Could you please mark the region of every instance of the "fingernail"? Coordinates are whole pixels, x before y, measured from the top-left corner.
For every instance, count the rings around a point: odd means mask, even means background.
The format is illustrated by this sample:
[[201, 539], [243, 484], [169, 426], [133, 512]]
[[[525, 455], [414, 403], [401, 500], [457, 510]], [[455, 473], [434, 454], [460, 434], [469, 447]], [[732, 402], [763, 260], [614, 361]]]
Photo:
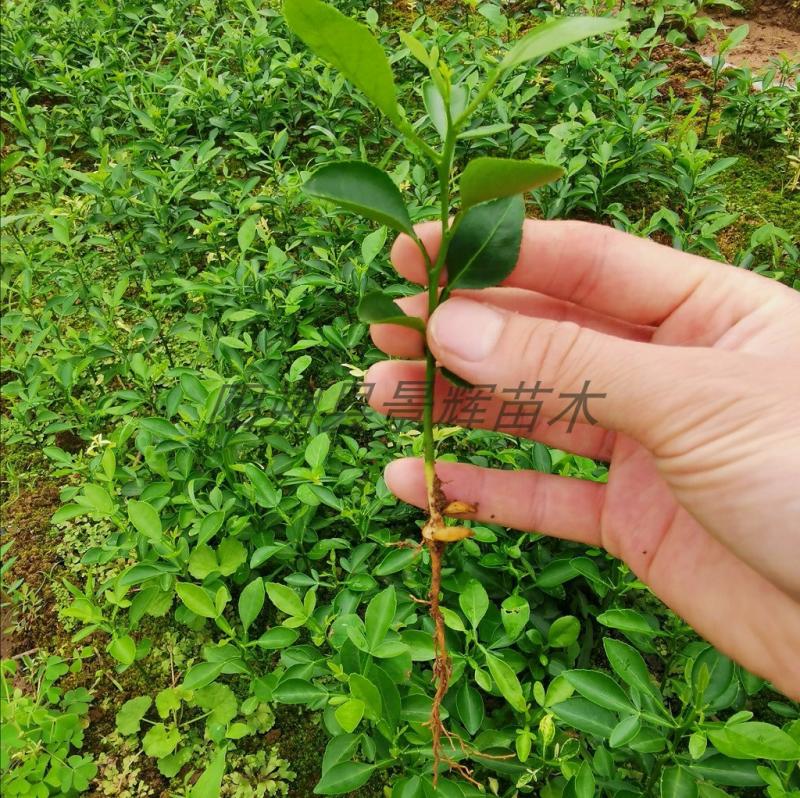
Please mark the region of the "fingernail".
[[448, 300], [439, 307], [432, 316], [428, 334], [438, 346], [456, 357], [467, 361], [476, 362], [485, 359], [494, 349], [502, 332], [505, 322], [504, 316], [495, 310], [478, 302], [458, 298]]

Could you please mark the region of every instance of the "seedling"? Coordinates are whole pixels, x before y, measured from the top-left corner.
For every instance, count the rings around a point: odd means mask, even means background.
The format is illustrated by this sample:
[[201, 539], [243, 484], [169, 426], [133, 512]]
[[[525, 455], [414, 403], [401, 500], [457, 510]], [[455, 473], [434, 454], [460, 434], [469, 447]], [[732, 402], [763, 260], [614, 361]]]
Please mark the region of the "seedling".
[[[563, 169], [546, 161], [480, 157], [469, 162], [457, 173], [457, 146], [475, 112], [491, 94], [494, 87], [514, 69], [588, 37], [615, 31], [622, 23], [610, 18], [564, 17], [541, 24], [515, 43], [488, 71], [480, 88], [471, 94], [436, 53], [408, 32], [399, 34], [406, 51], [426, 68], [429, 77], [420, 89], [428, 119], [414, 124], [398, 101], [396, 85], [388, 57], [367, 28], [319, 0], [285, 0], [284, 15], [291, 29], [313, 52], [343, 73], [382, 113], [412, 154], [431, 161], [438, 177], [441, 247], [433, 260], [415, 231], [401, 192], [387, 173], [363, 161], [335, 162], [319, 168], [304, 186], [308, 195], [327, 200], [411, 237], [420, 249], [426, 266], [429, 316], [455, 289], [480, 289], [500, 284], [512, 271], [518, 258], [525, 214], [524, 193], [560, 178]], [[425, 395], [422, 417], [428, 516], [422, 530], [422, 543], [429, 552], [432, 572], [428, 602], [435, 629], [433, 675], [436, 689], [430, 717], [435, 780], [442, 763], [460, 770], [458, 764], [442, 756], [441, 737], [445, 732], [440, 715], [441, 702], [447, 690], [451, 669], [445, 642], [445, 625], [439, 602], [442, 559], [447, 546], [472, 534], [466, 527], [447, 527], [445, 515], [468, 515], [477, 508], [457, 500], [449, 506], [436, 473], [434, 438], [434, 387], [439, 368], [431, 352], [426, 349]], [[401, 325], [425, 333], [425, 320], [406, 315], [390, 295], [378, 291], [362, 297], [358, 315], [363, 322]], [[438, 146], [431, 145], [423, 132], [432, 127], [438, 138]], [[453, 184], [458, 186], [459, 203], [454, 209]], [[457, 375], [443, 374], [447, 379], [458, 380]]]

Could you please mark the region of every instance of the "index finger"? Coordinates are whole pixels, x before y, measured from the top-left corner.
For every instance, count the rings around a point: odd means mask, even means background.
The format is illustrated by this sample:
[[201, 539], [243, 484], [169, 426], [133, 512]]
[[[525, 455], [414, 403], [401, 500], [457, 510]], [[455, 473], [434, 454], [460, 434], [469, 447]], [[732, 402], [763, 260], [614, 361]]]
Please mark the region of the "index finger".
[[[774, 284], [748, 272], [670, 248], [602, 225], [575, 221], [547, 221], [527, 219], [524, 224], [520, 254], [514, 271], [502, 284], [536, 291], [635, 324], [659, 326], [674, 317], [683, 329], [692, 327], [692, 342], [707, 345], [716, 341], [721, 334], [780, 291]], [[400, 235], [392, 248], [391, 259], [399, 273], [412, 282], [426, 285], [427, 275], [422, 254], [410, 236]], [[441, 240], [441, 228], [438, 222], [424, 222], [415, 228], [431, 257], [436, 258]]]

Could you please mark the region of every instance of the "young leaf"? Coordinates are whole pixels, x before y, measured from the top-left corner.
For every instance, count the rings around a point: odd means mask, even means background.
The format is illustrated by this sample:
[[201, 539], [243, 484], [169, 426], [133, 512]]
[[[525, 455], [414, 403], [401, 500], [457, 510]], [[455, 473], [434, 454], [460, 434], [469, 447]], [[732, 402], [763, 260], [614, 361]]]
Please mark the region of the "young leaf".
[[486, 651], [485, 656], [489, 670], [498, 689], [509, 704], [518, 712], [526, 712], [526, 704], [520, 683], [512, 668], [504, 661]]
[[267, 582], [266, 587], [266, 591], [272, 603], [280, 610], [290, 616], [305, 618], [307, 615], [303, 604], [297, 593], [288, 586], [278, 583]]
[[139, 532], [151, 541], [157, 541], [161, 539], [162, 533], [162, 524], [158, 512], [149, 503], [142, 501], [132, 500], [128, 502], [128, 513], [130, 521]]
[[216, 618], [219, 614], [212, 598], [206, 589], [198, 585], [190, 583], [176, 583], [176, 590], [181, 600], [190, 611], [202, 617], [209, 618]]
[[413, 233], [412, 224], [400, 191], [388, 175], [380, 169], [362, 161], [349, 161], [328, 164], [319, 168], [304, 185], [304, 190], [312, 196], [333, 201], [342, 207], [364, 216], [401, 232]]
[[392, 585], [373, 597], [368, 606], [365, 615], [366, 639], [370, 651], [374, 651], [385, 638], [393, 620], [397, 605], [395, 590]]
[[564, 174], [564, 170], [557, 165], [542, 161], [531, 160], [527, 161], [489, 157], [480, 157], [469, 162], [460, 177], [460, 193], [462, 208], [465, 210], [474, 205], [493, 199], [522, 193], [556, 180]]
[[391, 120], [397, 122], [400, 118], [396, 97], [396, 89], [393, 75], [389, 61], [381, 46], [365, 26], [349, 18], [331, 6], [318, 0], [285, 0], [283, 8], [284, 16], [290, 28], [315, 54], [335, 67], [356, 86]]
[[524, 202], [522, 196], [518, 194], [513, 196], [499, 199], [473, 206], [464, 215], [451, 241], [447, 258], [448, 286], [452, 288], [483, 288], [497, 285], [511, 273], [517, 261], [521, 243], [524, 218]]
[[224, 747], [219, 749], [215, 755], [193, 787], [190, 793], [190, 798], [216, 798], [220, 793], [222, 780], [225, 772], [226, 764], [226, 750]]
[[247, 631], [252, 622], [258, 617], [263, 607], [265, 600], [265, 592], [263, 579], [259, 577], [249, 583], [242, 591], [239, 597], [238, 606], [239, 615], [245, 631]]
[[536, 27], [514, 45], [504, 58], [500, 65], [500, 70], [506, 70], [524, 63], [547, 55], [561, 48], [589, 37], [614, 31], [624, 26], [624, 22], [612, 18], [581, 16], [554, 18]]
[[466, 617], [474, 628], [477, 628], [487, 611], [489, 606], [489, 598], [484, 586], [477, 580], [471, 579], [463, 591], [459, 595], [459, 604]]
[[411, 328], [421, 332], [425, 332], [425, 323], [423, 319], [405, 315], [403, 311], [389, 295], [379, 291], [374, 291], [363, 296], [357, 310], [359, 320], [365, 323], [395, 324]]

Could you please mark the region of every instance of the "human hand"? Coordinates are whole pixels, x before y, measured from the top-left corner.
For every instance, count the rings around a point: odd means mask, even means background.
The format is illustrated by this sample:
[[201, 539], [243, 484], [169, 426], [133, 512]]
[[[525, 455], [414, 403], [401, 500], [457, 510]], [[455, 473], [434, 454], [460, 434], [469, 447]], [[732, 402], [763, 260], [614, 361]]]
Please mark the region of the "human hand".
[[[516, 270], [499, 288], [456, 292], [435, 311], [427, 327], [427, 342], [438, 363], [475, 385], [495, 386], [485, 417], [489, 427], [503, 401], [502, 389], [540, 384], [555, 391], [536, 397], [544, 402], [533, 430], [519, 428], [519, 434], [574, 453], [611, 463], [607, 485], [529, 471], [501, 471], [454, 463], [436, 465], [448, 499], [476, 504], [474, 519], [601, 546], [622, 560], [669, 606], [716, 647], [793, 698], [800, 698], [800, 294], [764, 278], [604, 227], [580, 222], [527, 220]], [[420, 333], [394, 325], [372, 325], [372, 339], [385, 353], [406, 359], [378, 363], [369, 370], [370, 405], [385, 413], [400, 381], [424, 382], [423, 343]], [[427, 499], [421, 460], [405, 459], [390, 463], [385, 476], [388, 487], [402, 500], [424, 508]], [[565, 406], [560, 394], [579, 392], [589, 379], [591, 393], [607, 394], [589, 405], [597, 426], [583, 421], [568, 432], [568, 419], [549, 423]], [[392, 262], [403, 277], [423, 285], [426, 273], [421, 253], [408, 236], [400, 236], [392, 250]], [[416, 227], [432, 258], [441, 241], [438, 222]], [[408, 315], [426, 316], [426, 295], [398, 300]], [[437, 386], [436, 418], [442, 417], [447, 383]]]

